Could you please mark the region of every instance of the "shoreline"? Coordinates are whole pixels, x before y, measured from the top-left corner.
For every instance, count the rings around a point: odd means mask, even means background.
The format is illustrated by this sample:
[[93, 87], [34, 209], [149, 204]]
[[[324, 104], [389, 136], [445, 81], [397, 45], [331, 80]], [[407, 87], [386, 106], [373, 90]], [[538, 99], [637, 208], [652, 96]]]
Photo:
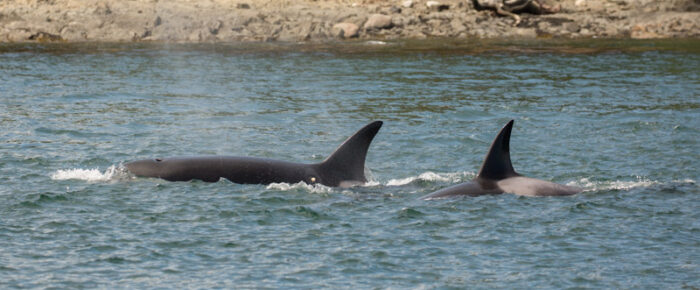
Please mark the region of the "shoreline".
[[396, 40], [453, 39], [459, 40], [516, 38], [521, 39], [585, 39], [598, 38], [633, 39], [700, 38], [700, 2], [695, 0], [650, 1], [646, 0], [549, 0], [562, 8], [559, 13], [545, 15], [519, 14], [522, 20], [516, 26], [513, 18], [496, 15], [494, 11], [477, 9], [472, 1], [445, 0], [433, 1], [416, 0], [398, 1], [364, 0], [353, 1], [347, 0], [214, 0], [204, 1], [182, 0], [163, 1], [153, 0], [107, 0], [88, 2], [77, 0], [7, 0], [0, 2], [0, 43], [52, 42], [65, 43], [88, 42], [225, 43], [254, 42], [297, 42], [320, 43], [365, 40], [391, 41]]
[[344, 40], [321, 42], [203, 42], [97, 42], [38, 42], [0, 43], [0, 54], [7, 53], [38, 52], [42, 53], [63, 54], [81, 53], [86, 54], [117, 53], [131, 51], [151, 52], [156, 51], [181, 52], [204, 51], [229, 54], [254, 54], [301, 53], [346, 54], [361, 55], [365, 54], [410, 55], [417, 53], [435, 53], [449, 55], [512, 54], [597, 54], [620, 53], [641, 53], [653, 51], [664, 51], [700, 54], [700, 38], [648, 39], [610, 38], [586, 39], [541, 39], [519, 38], [462, 39], [446, 38], [432, 38], [418, 40], [408, 39], [384, 40]]

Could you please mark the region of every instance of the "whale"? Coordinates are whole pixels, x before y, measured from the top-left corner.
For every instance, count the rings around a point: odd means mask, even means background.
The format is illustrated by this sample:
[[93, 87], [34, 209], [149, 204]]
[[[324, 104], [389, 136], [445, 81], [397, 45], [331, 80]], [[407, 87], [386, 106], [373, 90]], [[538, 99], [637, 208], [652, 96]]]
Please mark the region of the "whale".
[[501, 130], [496, 137], [487, 153], [476, 177], [471, 181], [451, 186], [434, 192], [420, 198], [426, 200], [439, 199], [466, 196], [471, 196], [492, 195], [506, 193], [524, 196], [563, 196], [572, 195], [581, 192], [581, 188], [553, 183], [548, 181], [522, 176], [515, 171], [511, 162], [510, 153], [510, 138], [514, 120], [510, 120]]
[[298, 163], [264, 158], [231, 156], [204, 156], [157, 158], [132, 161], [124, 164], [127, 170], [134, 176], [158, 178], [170, 181], [182, 181], [199, 180], [207, 182], [216, 182], [223, 178], [238, 184], [248, 184], [295, 183], [304, 182], [308, 184], [320, 184], [331, 187], [347, 187], [364, 184], [367, 180], [364, 173], [366, 156], [371, 143], [384, 122], [375, 121], [366, 125], [344, 141], [336, 150], [320, 163]]

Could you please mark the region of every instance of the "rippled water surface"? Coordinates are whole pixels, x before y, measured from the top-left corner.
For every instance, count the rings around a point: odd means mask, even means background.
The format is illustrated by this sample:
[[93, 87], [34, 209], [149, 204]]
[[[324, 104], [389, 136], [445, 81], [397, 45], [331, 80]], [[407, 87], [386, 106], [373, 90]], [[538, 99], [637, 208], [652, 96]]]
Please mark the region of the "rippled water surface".
[[[354, 288], [385, 287], [531, 288], [535, 287], [650, 288], [700, 288], [700, 192], [698, 188], [700, 147], [700, 54], [697, 41], [664, 42], [540, 44], [532, 43], [473, 44], [454, 47], [416, 43], [355, 43], [335, 46], [117, 45], [50, 46], [0, 45], [0, 287], [123, 288], [299, 287]], [[351, 134], [371, 120], [386, 121], [367, 154], [366, 172], [372, 181], [366, 186], [342, 189], [302, 184], [240, 185], [227, 182], [173, 182], [128, 176], [120, 164], [135, 159], [188, 155], [242, 155], [305, 162], [320, 162]], [[524, 175], [585, 188], [583, 193], [568, 197], [525, 198], [508, 194], [443, 200], [423, 201], [418, 198], [433, 191], [473, 178], [496, 132], [510, 119], [516, 120], [510, 145], [515, 169]]]

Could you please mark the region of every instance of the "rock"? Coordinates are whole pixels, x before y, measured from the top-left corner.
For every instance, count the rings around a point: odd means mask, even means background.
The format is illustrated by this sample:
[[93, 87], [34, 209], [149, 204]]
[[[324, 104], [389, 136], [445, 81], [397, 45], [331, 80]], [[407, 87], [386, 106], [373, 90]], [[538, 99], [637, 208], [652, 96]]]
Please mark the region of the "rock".
[[416, 39], [426, 39], [428, 36], [424, 33], [421, 31], [415, 30], [417, 31], [411, 31], [407, 33], [407, 37], [409, 38]]
[[440, 2], [436, 1], [428, 1], [427, 0], [426, 5], [428, 9], [440, 12], [446, 10], [448, 10], [450, 6], [446, 4], [441, 4]]
[[[14, 12], [13, 12], [9, 14], [4, 14], [0, 13], [0, 24], [4, 23], [17, 22], [15, 21], [20, 21], [24, 20], [20, 17]], [[47, 22], [50, 22], [49, 18], [47, 16]]]
[[652, 30], [649, 26], [646, 26], [638, 24], [633, 27], [630, 31], [630, 37], [634, 39], [650, 39], [661, 38], [662, 36], [653, 31], [649, 31]]
[[358, 37], [359, 35], [359, 28], [356, 24], [352, 23], [345, 22], [343, 23], [339, 23], [334, 25], [332, 30], [333, 35], [342, 38], [349, 38]]
[[457, 34], [464, 32], [468, 29], [466, 27], [461, 21], [457, 19], [453, 19], [450, 23], [450, 25], [453, 31]]
[[241, 9], [250, 9], [250, 5], [246, 3], [238, 3], [236, 6], [236, 8]]
[[618, 36], [619, 31], [618, 28], [611, 25], [605, 27], [603, 34], [605, 36], [610, 37], [614, 37]]
[[101, 15], [108, 15], [112, 13], [112, 11], [107, 3], [100, 3], [93, 11], [94, 14]]
[[302, 41], [306, 41], [310, 39], [315, 28], [315, 23], [310, 22], [312, 23], [307, 22], [302, 24], [296, 28], [296, 34], [298, 38], [298, 40]]
[[579, 32], [580, 35], [584, 37], [589, 37], [593, 35], [589, 29], [582, 28]]
[[514, 28], [512, 32], [514, 36], [526, 38], [535, 38], [537, 37], [537, 33], [535, 29], [533, 28]]
[[87, 39], [87, 29], [82, 23], [74, 21], [70, 23], [66, 26], [60, 31], [60, 36], [63, 40], [72, 41], [83, 41]]
[[0, 32], [4, 36], [0, 36], [0, 40], [4, 39], [11, 42], [15, 41], [20, 42], [25, 42], [32, 34], [30, 30], [25, 28], [16, 28], [4, 27], [3, 29], [1, 24], [0, 27]]
[[372, 14], [365, 23], [363, 27], [366, 30], [381, 29], [390, 28], [393, 26], [392, 19], [390, 16], [379, 14]]
[[580, 31], [580, 27], [577, 23], [573, 22], [566, 22], [568, 23], [564, 23], [563, 26], [565, 30], [571, 33], [576, 33]]
[[442, 21], [437, 19], [431, 19], [426, 22], [426, 23], [432, 30], [436, 30], [442, 25]]
[[412, 8], [414, 4], [414, 1], [412, 0], [407, 0], [402, 2], [402, 6], [405, 8]]
[[40, 31], [28, 37], [28, 40], [34, 40], [38, 42], [58, 42], [63, 41], [63, 38], [59, 35], [52, 34]]
[[207, 28], [209, 32], [213, 35], [219, 34], [218, 33], [219, 31], [223, 25], [222, 21], [218, 20], [214, 21], [211, 21], [207, 23]]

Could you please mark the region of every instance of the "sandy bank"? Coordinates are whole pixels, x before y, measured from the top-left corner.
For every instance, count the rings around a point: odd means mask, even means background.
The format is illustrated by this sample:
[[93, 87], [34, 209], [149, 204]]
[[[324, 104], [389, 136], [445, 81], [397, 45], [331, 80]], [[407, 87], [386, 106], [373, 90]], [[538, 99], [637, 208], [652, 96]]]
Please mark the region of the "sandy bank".
[[686, 38], [700, 37], [700, 0], [672, 0], [662, 1], [640, 0], [550, 0], [549, 3], [561, 5], [561, 11], [555, 14], [543, 15], [521, 14], [522, 20], [516, 27], [512, 18], [499, 16], [488, 10], [478, 10], [471, 0], [440, 0], [436, 2], [421, 0], [394, 0], [390, 1], [368, 0], [206, 0], [202, 1], [184, 0], [5, 0], [0, 2], [0, 42], [30, 42], [35, 41], [82, 42], [86, 41], [119, 42], [145, 41], [168, 42], [229, 42], [300, 41], [319, 42], [348, 38], [371, 39], [420, 39], [432, 37], [479, 38], [517, 37], [528, 38]]

